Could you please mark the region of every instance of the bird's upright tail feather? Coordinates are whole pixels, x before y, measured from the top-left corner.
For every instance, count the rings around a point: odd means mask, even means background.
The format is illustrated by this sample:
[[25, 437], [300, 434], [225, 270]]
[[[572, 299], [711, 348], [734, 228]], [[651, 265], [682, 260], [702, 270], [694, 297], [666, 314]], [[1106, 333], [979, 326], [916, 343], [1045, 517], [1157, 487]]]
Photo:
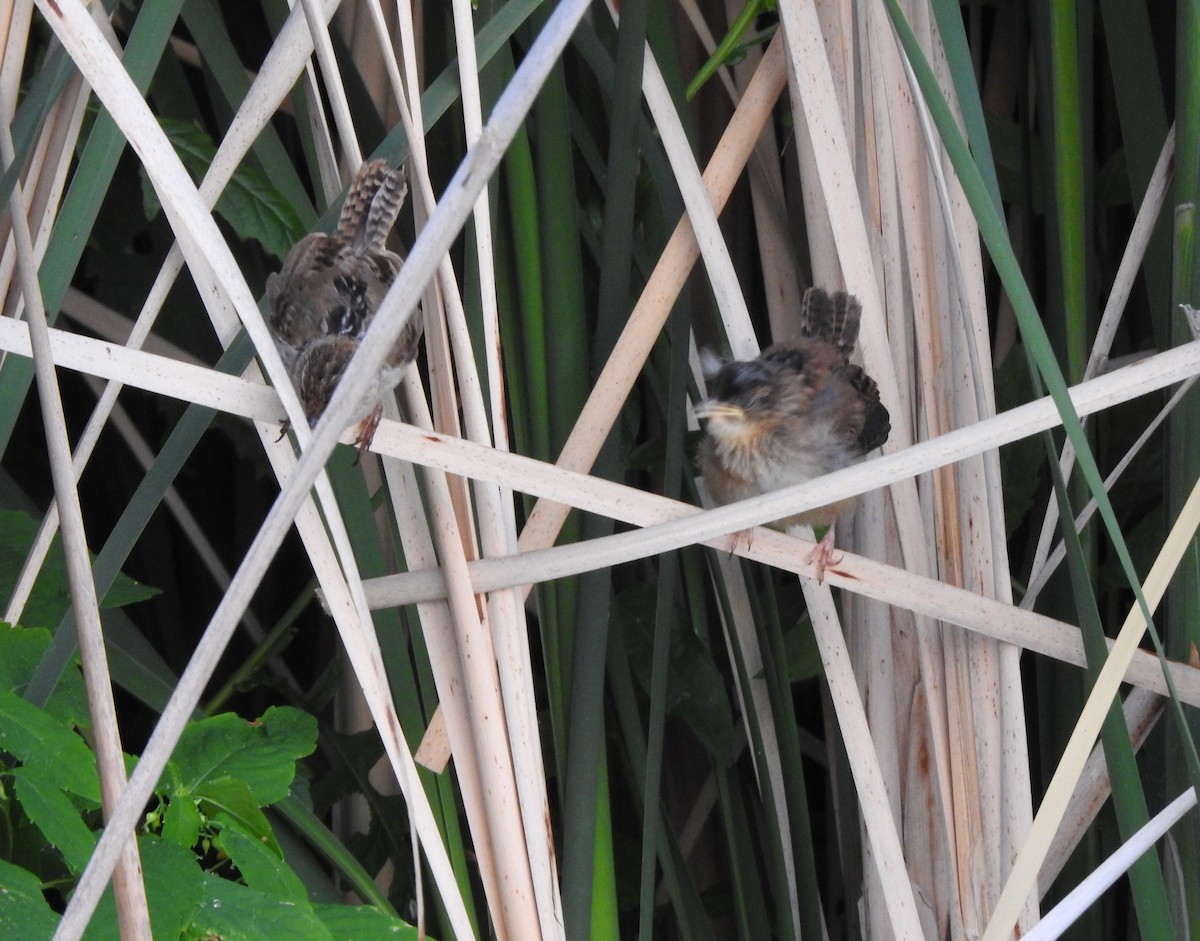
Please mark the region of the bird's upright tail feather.
[[351, 185], [339, 217], [338, 234], [352, 240], [356, 250], [364, 254], [384, 251], [387, 238], [406, 199], [408, 190], [407, 175], [403, 168], [395, 168], [382, 160], [372, 160], [362, 164]]
[[818, 287], [809, 287], [802, 300], [800, 318], [800, 331], [802, 336], [809, 337], [834, 345], [845, 358], [849, 359], [858, 338], [862, 307], [858, 298], [845, 292], [830, 293]]

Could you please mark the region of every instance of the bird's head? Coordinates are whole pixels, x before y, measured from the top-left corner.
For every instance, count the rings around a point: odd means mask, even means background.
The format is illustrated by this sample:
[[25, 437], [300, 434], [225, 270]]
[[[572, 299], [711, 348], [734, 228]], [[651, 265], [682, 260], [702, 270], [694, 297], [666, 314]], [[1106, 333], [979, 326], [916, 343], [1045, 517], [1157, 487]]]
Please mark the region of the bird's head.
[[761, 432], [766, 424], [771, 423], [777, 410], [780, 379], [773, 365], [757, 360], [719, 363], [716, 369], [709, 370], [709, 364], [705, 364], [705, 372], [709, 387], [709, 398], [698, 404], [694, 410], [695, 417], [707, 420], [710, 434], [726, 438], [740, 438]]

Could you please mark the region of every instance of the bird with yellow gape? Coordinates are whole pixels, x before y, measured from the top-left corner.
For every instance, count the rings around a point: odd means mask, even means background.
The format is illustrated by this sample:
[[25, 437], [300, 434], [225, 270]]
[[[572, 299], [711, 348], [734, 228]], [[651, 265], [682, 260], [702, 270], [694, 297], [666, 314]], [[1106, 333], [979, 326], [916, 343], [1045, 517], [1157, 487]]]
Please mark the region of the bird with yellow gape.
[[[712, 498], [723, 505], [808, 481], [853, 464], [888, 440], [891, 419], [874, 380], [850, 360], [859, 334], [861, 303], [847, 292], [829, 293], [815, 286], [805, 291], [800, 314], [800, 336], [796, 341], [776, 343], [751, 360], [724, 362], [705, 350], [703, 368], [710, 395], [694, 409], [697, 416], [707, 420], [706, 433], [699, 450], [698, 463]], [[820, 581], [831, 559], [836, 519], [853, 505], [852, 499], [801, 513], [775, 522], [781, 529], [796, 524], [829, 526], [811, 556]]]

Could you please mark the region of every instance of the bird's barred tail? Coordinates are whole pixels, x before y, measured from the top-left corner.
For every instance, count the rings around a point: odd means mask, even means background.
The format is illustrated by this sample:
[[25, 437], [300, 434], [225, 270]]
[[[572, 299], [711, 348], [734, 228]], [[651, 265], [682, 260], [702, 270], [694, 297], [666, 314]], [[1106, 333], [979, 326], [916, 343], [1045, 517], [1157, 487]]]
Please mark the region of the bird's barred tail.
[[853, 351], [858, 336], [862, 308], [858, 298], [844, 292], [829, 293], [820, 288], [809, 287], [802, 300], [800, 316], [800, 335], [827, 342], [836, 347], [847, 360]]
[[393, 168], [384, 160], [373, 160], [363, 163], [352, 182], [340, 215], [337, 230], [340, 235], [352, 240], [356, 250], [362, 253], [376, 253], [384, 250], [387, 237], [394, 224], [408, 193], [407, 177], [403, 168]]

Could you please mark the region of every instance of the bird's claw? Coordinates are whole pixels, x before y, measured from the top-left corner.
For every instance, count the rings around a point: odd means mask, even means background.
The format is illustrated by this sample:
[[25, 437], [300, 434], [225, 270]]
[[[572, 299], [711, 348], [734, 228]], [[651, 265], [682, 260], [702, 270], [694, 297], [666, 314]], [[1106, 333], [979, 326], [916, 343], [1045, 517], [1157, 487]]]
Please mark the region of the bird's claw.
[[748, 552], [751, 548], [753, 543], [753, 531], [750, 529], [744, 529], [732, 534], [729, 552], [729, 557], [732, 558], [738, 554], [739, 547], [744, 547], [744, 551]]
[[364, 452], [368, 450], [371, 444], [382, 417], [382, 405], [380, 404], [360, 423], [359, 430], [354, 443], [358, 452], [354, 463], [358, 464]]
[[816, 545], [809, 557], [809, 563], [815, 566], [816, 572], [816, 577], [818, 584], [823, 584], [826, 569], [831, 564], [837, 564], [843, 559], [843, 554], [839, 552], [834, 559], [833, 526], [831, 525], [823, 537]]

